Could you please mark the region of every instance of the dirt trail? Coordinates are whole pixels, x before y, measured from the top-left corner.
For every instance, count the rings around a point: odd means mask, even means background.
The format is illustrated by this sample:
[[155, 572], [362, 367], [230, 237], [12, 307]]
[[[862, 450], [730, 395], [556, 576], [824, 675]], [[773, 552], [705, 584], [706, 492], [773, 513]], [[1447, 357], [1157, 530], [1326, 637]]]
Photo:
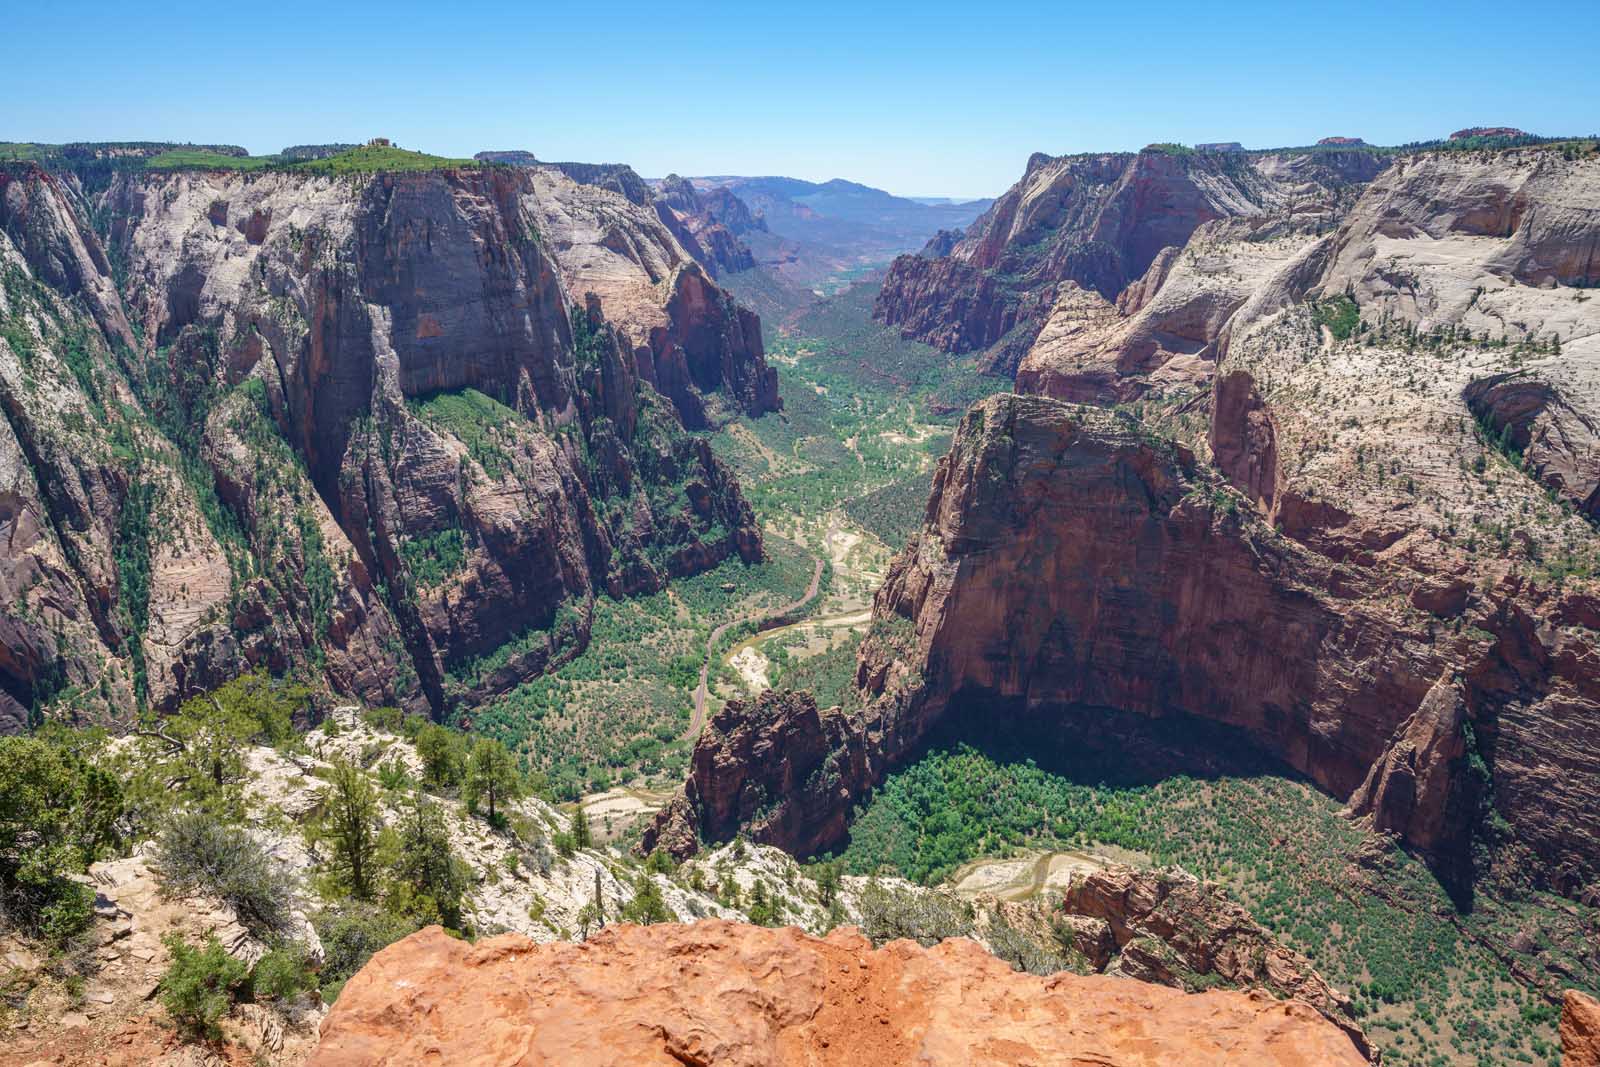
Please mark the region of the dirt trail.
[[804, 608], [818, 593], [825, 563], [824, 559], [817, 559], [808, 585], [802, 597], [784, 606], [740, 617], [721, 624], [712, 630], [707, 640], [704, 659], [694, 697], [693, 716], [683, 738], [692, 742], [696, 740], [704, 725], [708, 698], [708, 682], [709, 668], [716, 644], [729, 629], [746, 622], [755, 622], [759, 630], [762, 622], [790, 615]]

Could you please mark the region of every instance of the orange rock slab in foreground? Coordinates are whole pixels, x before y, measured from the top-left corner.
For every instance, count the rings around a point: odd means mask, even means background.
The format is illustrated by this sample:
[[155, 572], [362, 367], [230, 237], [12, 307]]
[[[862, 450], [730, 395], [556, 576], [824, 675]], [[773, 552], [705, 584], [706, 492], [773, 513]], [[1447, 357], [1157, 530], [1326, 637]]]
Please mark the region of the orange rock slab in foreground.
[[1600, 1001], [1578, 990], [1568, 989], [1565, 994], [1560, 1026], [1563, 1054], [1562, 1067], [1600, 1067]]
[[951, 1067], [1042, 1064], [1334, 1067], [1366, 1064], [1347, 1037], [1308, 1006], [1258, 993], [1220, 991], [1192, 994], [1128, 979], [1061, 974], [1046, 978], [1018, 973], [971, 941], [955, 939], [928, 950], [905, 940], [875, 950], [857, 931], [841, 929], [820, 940], [794, 929], [772, 930], [723, 920], [692, 924], [611, 927], [586, 943], [536, 944], [516, 934], [469, 945], [431, 926], [382, 951], [347, 984], [326, 1022], [310, 1067], [431, 1064], [537, 1067], [656, 1067], [818, 1067], [828, 1065]]

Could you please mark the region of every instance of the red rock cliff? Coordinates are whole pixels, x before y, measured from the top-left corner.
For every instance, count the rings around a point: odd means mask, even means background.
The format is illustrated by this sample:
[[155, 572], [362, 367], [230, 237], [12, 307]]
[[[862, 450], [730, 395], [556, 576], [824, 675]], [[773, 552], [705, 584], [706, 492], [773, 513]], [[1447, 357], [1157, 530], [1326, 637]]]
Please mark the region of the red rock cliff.
[[347, 984], [326, 1023], [310, 1067], [446, 1063], [462, 1066], [508, 1063], [582, 1065], [659, 1064], [778, 1067], [1087, 1063], [1116, 1067], [1153, 1063], [1359, 1066], [1367, 1062], [1348, 1037], [1303, 1003], [1229, 991], [1189, 994], [1128, 979], [1060, 974], [1045, 979], [1015, 972], [972, 942], [956, 938], [929, 950], [904, 940], [876, 949], [856, 932], [840, 929], [822, 940], [798, 932], [708, 920], [692, 926], [611, 927], [587, 943], [538, 945], [512, 934], [469, 945], [430, 927], [382, 951]]

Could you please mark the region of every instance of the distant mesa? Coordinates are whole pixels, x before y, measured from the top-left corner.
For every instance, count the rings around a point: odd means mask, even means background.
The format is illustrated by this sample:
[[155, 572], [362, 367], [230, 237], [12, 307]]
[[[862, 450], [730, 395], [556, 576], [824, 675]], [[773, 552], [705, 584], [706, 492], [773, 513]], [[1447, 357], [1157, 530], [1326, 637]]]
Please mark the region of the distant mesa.
[[1502, 126], [1498, 127], [1472, 127], [1459, 130], [1450, 134], [1449, 140], [1454, 141], [1475, 138], [1526, 138], [1534, 135], [1518, 128]]
[[533, 166], [540, 162], [533, 153], [525, 150], [501, 150], [497, 151], [479, 151], [473, 158], [481, 162]]
[[1367, 145], [1363, 138], [1357, 137], [1332, 136], [1319, 139], [1316, 143], [1319, 146], [1337, 146], [1358, 147]]
[[1224, 142], [1198, 143], [1194, 146], [1196, 151], [1218, 153], [1234, 153], [1243, 152], [1244, 148], [1239, 141]]

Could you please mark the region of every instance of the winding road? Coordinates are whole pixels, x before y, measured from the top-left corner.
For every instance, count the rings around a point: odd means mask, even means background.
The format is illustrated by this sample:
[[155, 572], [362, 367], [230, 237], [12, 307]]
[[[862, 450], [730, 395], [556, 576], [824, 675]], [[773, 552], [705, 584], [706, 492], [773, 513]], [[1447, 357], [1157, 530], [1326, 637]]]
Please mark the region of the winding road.
[[716, 644], [730, 628], [748, 622], [755, 622], [759, 631], [762, 622], [790, 615], [798, 611], [815, 598], [819, 590], [825, 561], [819, 558], [815, 562], [813, 573], [803, 596], [791, 603], [778, 608], [740, 617], [721, 624], [712, 630], [707, 640], [705, 655], [694, 696], [694, 709], [690, 724], [684, 735], [684, 739], [692, 742], [697, 739], [705, 723], [708, 694], [709, 668]]

